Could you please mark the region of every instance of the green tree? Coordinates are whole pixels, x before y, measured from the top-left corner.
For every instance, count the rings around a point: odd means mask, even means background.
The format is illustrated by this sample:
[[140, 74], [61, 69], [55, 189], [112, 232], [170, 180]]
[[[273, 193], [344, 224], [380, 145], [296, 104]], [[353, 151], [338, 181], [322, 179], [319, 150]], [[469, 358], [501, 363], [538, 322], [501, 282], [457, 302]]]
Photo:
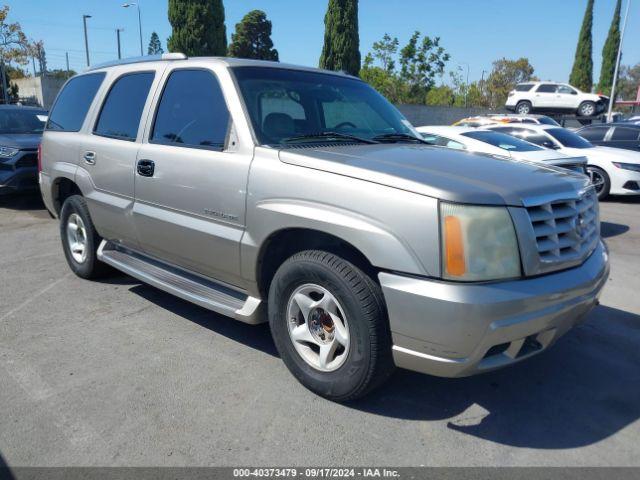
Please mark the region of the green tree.
[[361, 79], [368, 83], [380, 93], [393, 103], [403, 103], [404, 97], [404, 86], [395, 72], [389, 71], [382, 67], [373, 65], [373, 56], [369, 53], [365, 58], [359, 74]]
[[7, 20], [9, 13], [10, 7], [6, 5], [0, 8], [0, 97], [5, 103], [9, 101], [9, 85], [6, 71], [6, 67], [13, 62], [20, 64], [26, 64], [30, 46], [28, 40], [23, 32], [19, 23], [8, 23]]
[[384, 70], [391, 72], [395, 70], [395, 62], [394, 58], [398, 50], [399, 42], [396, 37], [392, 38], [386, 32], [381, 40], [373, 43], [372, 50], [372, 56], [377, 59], [381, 63]]
[[638, 63], [633, 66], [620, 66], [619, 81], [618, 79], [616, 98], [627, 100], [635, 100], [637, 96], [640, 85], [640, 63]]
[[426, 96], [426, 105], [443, 106], [453, 106], [456, 100], [456, 96], [454, 90], [450, 87], [446, 85], [439, 85], [441, 86], [434, 87], [429, 90]]
[[359, 49], [358, 10], [358, 0], [329, 0], [328, 6], [324, 21], [325, 25], [324, 43], [319, 64], [320, 68], [338, 71], [344, 71], [357, 77], [360, 69], [361, 57]]
[[484, 86], [490, 108], [496, 108], [502, 107], [506, 101], [509, 91], [513, 89], [516, 84], [528, 81], [533, 80], [534, 67], [529, 62], [527, 58], [522, 57], [516, 60], [511, 60], [504, 58], [494, 61], [492, 70], [488, 77]]
[[167, 42], [168, 49], [172, 52], [181, 52], [189, 56], [225, 56], [227, 52], [227, 45], [224, 8], [221, 0], [168, 0], [168, 16], [172, 29], [172, 33]]
[[579, 36], [573, 67], [569, 79], [569, 83], [583, 91], [590, 92], [592, 87], [593, 81], [592, 41], [593, 8], [594, 0], [588, 0], [587, 6]]
[[241, 21], [236, 26], [236, 30], [232, 37], [232, 42], [229, 47], [229, 56], [240, 58], [279, 61], [278, 51], [273, 48], [273, 42], [271, 38], [272, 28], [272, 23], [268, 20], [265, 12], [260, 10], [253, 10], [246, 14]]
[[602, 63], [599, 82], [598, 81], [597, 91], [606, 95], [610, 95], [613, 83], [613, 79], [617, 57], [618, 50], [620, 43], [620, 22], [621, 0], [617, 0], [612, 21], [605, 44], [602, 51]]
[[151, 35], [150, 40], [148, 47], [148, 55], [156, 55], [164, 53], [158, 34], [154, 31]]
[[444, 48], [440, 46], [440, 38], [436, 36], [433, 40], [426, 35], [420, 42], [420, 31], [415, 31], [407, 45], [401, 49], [399, 62], [401, 66], [400, 75], [401, 80], [408, 86], [410, 103], [421, 103], [425, 101], [425, 97], [429, 89], [434, 86], [436, 77], [443, 74], [446, 63], [450, 58], [449, 54], [445, 52]]
[[55, 69], [47, 71], [47, 76], [52, 78], [66, 80], [77, 74], [77, 72], [73, 70], [66, 71], [68, 70], [65, 69]]

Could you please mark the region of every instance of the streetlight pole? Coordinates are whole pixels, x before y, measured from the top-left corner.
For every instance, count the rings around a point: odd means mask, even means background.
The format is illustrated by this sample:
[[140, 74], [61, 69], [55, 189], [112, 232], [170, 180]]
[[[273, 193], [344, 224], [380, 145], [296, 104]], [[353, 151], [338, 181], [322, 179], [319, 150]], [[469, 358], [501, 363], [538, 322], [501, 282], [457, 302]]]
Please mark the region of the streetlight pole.
[[468, 63], [464, 62], [460, 65], [465, 65], [467, 68], [466, 80], [465, 87], [465, 107], [466, 109], [468, 105], [467, 98], [468, 100], [469, 81], [469, 77], [470, 67]]
[[93, 18], [91, 17], [93, 16], [84, 14], [83, 17], [84, 35], [86, 58], [87, 67], [91, 66], [90, 65], [89, 49], [88, 44], [87, 25], [86, 20], [89, 18]]
[[118, 59], [121, 59], [121, 49], [120, 32], [124, 31], [125, 30], [121, 28], [117, 28], [116, 30], [117, 40], [117, 45]]
[[129, 2], [131, 3], [126, 3], [122, 4], [122, 7], [127, 8], [134, 6], [138, 7], [137, 8], [139, 28], [140, 53], [140, 56], [144, 56], [143, 49], [142, 28], [141, 23], [141, 14], [139, 2]]
[[627, 0], [627, 4], [626, 9], [623, 25], [621, 32], [620, 41], [617, 54], [617, 58], [615, 67], [614, 72], [613, 84], [609, 101], [607, 117], [607, 123], [612, 123], [612, 112], [613, 106], [615, 102], [616, 86], [617, 81], [622, 50], [622, 45], [628, 17], [631, 0]]

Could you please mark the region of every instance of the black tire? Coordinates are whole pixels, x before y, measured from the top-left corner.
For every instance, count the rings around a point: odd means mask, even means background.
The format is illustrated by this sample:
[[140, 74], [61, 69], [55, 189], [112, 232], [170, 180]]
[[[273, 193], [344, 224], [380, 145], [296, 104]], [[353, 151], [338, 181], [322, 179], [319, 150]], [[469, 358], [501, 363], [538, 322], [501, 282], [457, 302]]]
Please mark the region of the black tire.
[[[385, 381], [394, 369], [391, 351], [391, 338], [385, 305], [380, 287], [364, 272], [348, 261], [336, 255], [324, 251], [310, 250], [295, 254], [283, 263], [277, 271], [270, 286], [268, 305], [270, 327], [275, 344], [287, 368], [308, 389], [330, 400], [343, 402], [356, 399], [365, 395]], [[334, 371], [327, 372], [318, 370], [305, 361], [296, 349], [290, 335], [287, 314], [290, 297], [298, 287], [311, 283], [319, 285], [329, 291], [341, 305], [348, 320], [349, 348], [343, 364]]]
[[609, 196], [610, 188], [610, 179], [607, 173], [601, 168], [589, 165], [587, 167], [587, 171], [593, 183], [597, 179], [601, 179], [603, 183], [600, 189], [596, 188], [597, 194], [599, 202], [605, 199]]
[[519, 102], [518, 102], [515, 109], [515, 113], [518, 114], [524, 115], [529, 114], [532, 112], [532, 106], [531, 102], [527, 101], [521, 101]]
[[[93, 279], [101, 277], [112, 271], [107, 265], [97, 259], [97, 250], [102, 239], [97, 233], [91, 218], [84, 198], [79, 195], [74, 195], [67, 198], [62, 207], [60, 217], [60, 233], [63, 248], [67, 262], [72, 271], [78, 276], [85, 279]], [[74, 213], [81, 218], [86, 234], [86, 258], [81, 262], [77, 261], [72, 254], [68, 238], [67, 231], [69, 219]]]
[[587, 117], [594, 116], [596, 113], [596, 104], [590, 101], [586, 101], [581, 104], [580, 105], [577, 112], [578, 116]]

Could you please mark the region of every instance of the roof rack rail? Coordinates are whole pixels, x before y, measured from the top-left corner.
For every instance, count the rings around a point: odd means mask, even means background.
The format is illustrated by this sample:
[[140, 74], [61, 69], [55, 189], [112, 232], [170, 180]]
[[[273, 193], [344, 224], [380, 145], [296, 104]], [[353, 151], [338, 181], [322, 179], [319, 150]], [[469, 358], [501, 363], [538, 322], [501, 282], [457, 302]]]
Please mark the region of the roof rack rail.
[[166, 53], [157, 55], [153, 55], [134, 57], [119, 60], [111, 61], [88, 67], [85, 71], [90, 71], [108, 67], [131, 64], [167, 60], [186, 60], [188, 57], [183, 53], [173, 52], [175, 53]]

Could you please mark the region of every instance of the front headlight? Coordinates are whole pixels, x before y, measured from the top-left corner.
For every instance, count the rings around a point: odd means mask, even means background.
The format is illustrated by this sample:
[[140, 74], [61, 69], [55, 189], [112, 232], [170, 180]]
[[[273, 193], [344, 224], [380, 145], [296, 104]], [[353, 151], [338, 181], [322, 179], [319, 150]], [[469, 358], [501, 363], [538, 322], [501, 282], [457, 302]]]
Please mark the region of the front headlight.
[[619, 162], [612, 162], [614, 166], [618, 168], [633, 171], [640, 172], [640, 164], [623, 163]]
[[19, 149], [13, 148], [12, 147], [0, 146], [0, 157], [5, 158], [13, 157], [15, 155], [19, 152]]
[[521, 275], [519, 251], [515, 231], [511, 217], [506, 207], [477, 206], [440, 202], [442, 269], [443, 277], [450, 280], [469, 281], [485, 281], [518, 277]]

